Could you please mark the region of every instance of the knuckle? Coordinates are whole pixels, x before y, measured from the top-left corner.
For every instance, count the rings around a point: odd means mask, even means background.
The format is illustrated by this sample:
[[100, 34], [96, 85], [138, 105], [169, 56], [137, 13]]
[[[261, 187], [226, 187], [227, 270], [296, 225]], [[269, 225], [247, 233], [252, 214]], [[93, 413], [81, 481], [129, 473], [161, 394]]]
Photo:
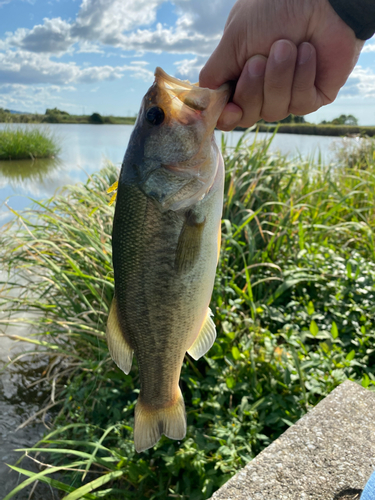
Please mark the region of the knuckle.
[[310, 92], [314, 86], [314, 82], [304, 80], [296, 79], [293, 83], [293, 92], [303, 93]]
[[246, 117], [239, 122], [237, 126], [245, 128], [248, 128], [254, 125], [260, 118], [260, 116], [256, 116], [258, 117], [252, 117], [246, 118]]
[[266, 91], [271, 92], [277, 91], [277, 93], [284, 93], [286, 88], [289, 90], [289, 86], [286, 83], [283, 78], [271, 77], [267, 77], [265, 83], [265, 87]]
[[295, 115], [305, 115], [313, 112], [317, 110], [318, 108], [319, 107], [311, 103], [308, 104], [304, 103], [292, 103], [290, 107], [289, 108], [289, 112]]
[[262, 118], [267, 122], [274, 122], [279, 121], [285, 118], [289, 115], [289, 111], [269, 111], [267, 110], [261, 113], [261, 118]]
[[315, 111], [320, 108], [315, 97], [312, 92], [306, 92], [304, 93], [296, 93], [292, 94], [292, 97], [289, 108], [289, 112], [298, 115], [304, 115]]

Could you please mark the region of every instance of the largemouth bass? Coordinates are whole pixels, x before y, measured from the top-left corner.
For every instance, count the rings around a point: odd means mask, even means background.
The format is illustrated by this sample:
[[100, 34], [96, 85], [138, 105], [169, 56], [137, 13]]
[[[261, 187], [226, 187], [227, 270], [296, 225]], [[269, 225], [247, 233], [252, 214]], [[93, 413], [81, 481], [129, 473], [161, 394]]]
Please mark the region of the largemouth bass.
[[184, 439], [186, 432], [186, 418], [184, 402], [179, 385], [180, 372], [186, 351], [196, 360], [204, 355], [215, 341], [216, 333], [209, 306], [213, 287], [220, 246], [220, 229], [223, 198], [224, 164], [213, 135], [216, 123], [230, 96], [230, 86], [226, 84], [216, 90], [201, 88], [169, 76], [161, 69], [156, 68], [154, 83], [145, 95], [123, 162], [118, 184], [112, 239], [115, 291], [107, 326], [107, 340], [112, 359], [127, 375], [131, 370], [133, 352], [137, 357], [140, 380], [140, 393], [135, 409], [134, 440], [136, 450], [140, 452], [154, 446], [163, 434], [172, 439]]

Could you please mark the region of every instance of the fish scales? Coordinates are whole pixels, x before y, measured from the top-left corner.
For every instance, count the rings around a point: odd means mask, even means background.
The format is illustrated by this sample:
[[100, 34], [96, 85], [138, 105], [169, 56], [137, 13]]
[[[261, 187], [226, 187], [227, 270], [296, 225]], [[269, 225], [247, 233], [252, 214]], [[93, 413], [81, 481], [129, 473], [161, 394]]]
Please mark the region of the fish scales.
[[[134, 437], [136, 451], [142, 451], [153, 446], [163, 434], [174, 439], [182, 439], [186, 432], [186, 417], [184, 404], [179, 385], [182, 364], [187, 350], [196, 359], [205, 353], [215, 340], [215, 328], [210, 316], [209, 304], [213, 286], [217, 261], [223, 191], [223, 166], [221, 156], [213, 138], [213, 132], [216, 121], [229, 97], [228, 87], [214, 91], [198, 88], [170, 77], [159, 69], [156, 73], [156, 81], [145, 97], [124, 160], [119, 180], [112, 238], [115, 292], [107, 327], [108, 344], [113, 359], [127, 374], [130, 370], [133, 352], [137, 358], [140, 380], [140, 392], [135, 411]], [[204, 92], [207, 112], [193, 108], [201, 106], [202, 96]], [[183, 90], [190, 99], [188, 107], [180, 100]], [[171, 96], [170, 89], [174, 85], [175, 94]]]

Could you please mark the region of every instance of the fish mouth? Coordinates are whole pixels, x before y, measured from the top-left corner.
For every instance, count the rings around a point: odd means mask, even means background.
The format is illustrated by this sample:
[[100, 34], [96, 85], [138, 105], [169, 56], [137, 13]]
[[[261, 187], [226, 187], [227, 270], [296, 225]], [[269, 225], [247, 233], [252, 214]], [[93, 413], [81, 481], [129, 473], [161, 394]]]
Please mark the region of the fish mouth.
[[155, 71], [155, 83], [162, 92], [160, 96], [161, 100], [161, 105], [169, 108], [169, 114], [175, 118], [181, 117], [187, 109], [193, 111], [195, 115], [201, 115], [205, 120], [207, 125], [210, 124], [212, 129], [216, 126], [217, 121], [222, 111], [232, 95], [234, 86], [231, 82], [226, 83], [217, 89], [213, 90], [208, 88], [199, 87], [198, 83], [192, 84], [187, 80], [183, 81], [169, 75], [158, 66]]

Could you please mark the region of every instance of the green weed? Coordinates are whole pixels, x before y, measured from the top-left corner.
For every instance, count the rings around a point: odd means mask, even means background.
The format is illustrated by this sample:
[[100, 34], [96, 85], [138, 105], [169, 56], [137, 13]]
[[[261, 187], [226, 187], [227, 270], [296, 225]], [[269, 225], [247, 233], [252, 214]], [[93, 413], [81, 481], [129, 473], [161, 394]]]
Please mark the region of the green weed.
[[56, 143], [56, 139], [48, 129], [41, 129], [36, 127], [26, 128], [15, 128], [8, 126], [4, 129], [0, 130], [0, 160], [14, 160], [25, 159], [48, 158], [56, 156], [60, 149]]
[[0, 265], [9, 272], [0, 295], [7, 316], [0, 323], [28, 322], [35, 335], [21, 340], [34, 344], [31, 352], [49, 359], [43, 381], [52, 392], [45, 406], [56, 409], [53, 428], [35, 447], [26, 451], [28, 455], [51, 465], [35, 475], [17, 465], [11, 467], [28, 477], [5, 500], [39, 480], [64, 493], [66, 500], [83, 498], [136, 499], [178, 498], [204, 500], [346, 378], [372, 389], [375, 384], [375, 314], [374, 193], [375, 167], [372, 161], [364, 172], [360, 167], [323, 166], [305, 160], [291, 161], [269, 151], [269, 142], [246, 146], [246, 137], [232, 151], [223, 143], [226, 167], [221, 256], [211, 305], [219, 336], [207, 356], [195, 363], [186, 355], [180, 380], [188, 415], [187, 438], [180, 443], [164, 438], [153, 449], [141, 454], [134, 453], [133, 439], [134, 406], [139, 389], [136, 363], [129, 376], [121, 372], [109, 357], [104, 332], [113, 290], [110, 237], [114, 207], [108, 207], [105, 191], [117, 179], [116, 169], [110, 166], [90, 178], [86, 184], [68, 187], [56, 198], [36, 205], [18, 216], [0, 235]]

